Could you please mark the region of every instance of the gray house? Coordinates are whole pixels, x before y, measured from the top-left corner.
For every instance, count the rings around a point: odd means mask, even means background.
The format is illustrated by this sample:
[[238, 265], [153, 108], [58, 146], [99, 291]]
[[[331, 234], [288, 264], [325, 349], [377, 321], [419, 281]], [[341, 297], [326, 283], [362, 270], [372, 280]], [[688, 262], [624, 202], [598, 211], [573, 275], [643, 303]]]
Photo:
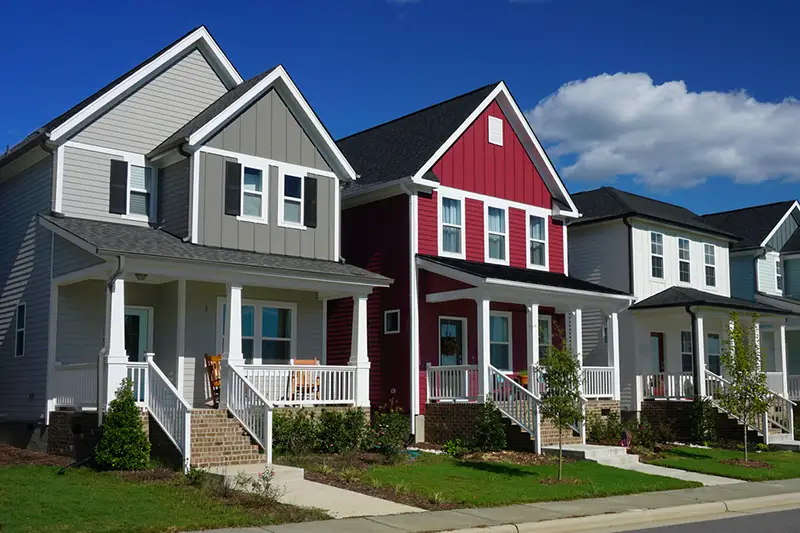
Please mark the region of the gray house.
[[[272, 409], [277, 406], [317, 404], [369, 406], [366, 299], [375, 287], [387, 287], [391, 280], [344, 263], [340, 254], [340, 188], [357, 176], [282, 65], [244, 82], [205, 27], [196, 28], [23, 140], [0, 157], [0, 212], [4, 213], [0, 257], [0, 422], [5, 438], [29, 439], [70, 425], [78, 415], [100, 423], [103, 409], [125, 377], [132, 379], [137, 397], [155, 429], [164, 433], [189, 465], [245, 462], [253, 458], [243, 450], [238, 458], [214, 453], [191, 428], [192, 419], [206, 415], [216, 400], [209, 386], [204, 355], [222, 354], [221, 410], [233, 416], [218, 423], [239, 423], [270, 458]], [[353, 299], [349, 359], [328, 360], [326, 301], [341, 298]]]

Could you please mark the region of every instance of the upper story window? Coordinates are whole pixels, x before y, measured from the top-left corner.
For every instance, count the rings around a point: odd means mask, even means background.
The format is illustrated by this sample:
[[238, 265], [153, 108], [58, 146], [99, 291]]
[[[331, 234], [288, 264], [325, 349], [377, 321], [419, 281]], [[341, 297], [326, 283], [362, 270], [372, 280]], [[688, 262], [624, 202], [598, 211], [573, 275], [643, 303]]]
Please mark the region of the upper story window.
[[650, 232], [651, 248], [651, 277], [664, 279], [663, 234], [654, 232]]
[[242, 208], [241, 212], [242, 216], [266, 220], [266, 208], [267, 204], [264, 183], [264, 171], [261, 169], [243, 166], [242, 177]]
[[499, 118], [490, 116], [488, 118], [488, 139], [489, 143], [499, 146], [503, 146], [503, 120]]
[[779, 259], [776, 262], [776, 286], [779, 291], [782, 291], [784, 287], [783, 276], [783, 270], [782, 263]]
[[281, 220], [286, 224], [303, 226], [303, 222], [303, 178], [296, 176], [285, 174], [283, 177], [282, 215]]
[[23, 357], [25, 353], [26, 327], [26, 305], [23, 303], [19, 303], [16, 309], [15, 322], [15, 352], [14, 350], [15, 357]]
[[449, 197], [442, 196], [440, 210], [441, 215], [440, 242], [441, 243], [440, 252], [443, 255], [451, 255], [459, 257], [464, 257], [464, 239], [465, 235], [464, 228], [464, 217], [463, 200]]
[[508, 264], [507, 212], [507, 209], [497, 207], [487, 206], [486, 213], [486, 261], [489, 262]]
[[708, 244], [704, 244], [705, 284], [706, 286], [715, 287], [716, 285], [715, 251], [714, 245]]
[[528, 215], [528, 231], [529, 243], [528, 261], [529, 267], [547, 267], [547, 222], [546, 218], [534, 215]]
[[678, 239], [679, 265], [679, 278], [681, 282], [690, 283], [691, 279], [691, 261], [690, 242], [688, 239], [680, 238]]
[[[156, 202], [154, 170], [150, 167], [144, 165], [144, 157], [130, 157], [124, 160], [110, 160], [109, 212], [140, 220], [147, 221], [154, 218]], [[133, 163], [131, 159], [137, 159]]]
[[224, 197], [224, 214], [235, 216], [241, 220], [266, 224], [268, 219], [268, 170], [267, 166], [262, 167], [251, 164], [244, 165], [236, 161], [227, 160], [224, 166], [224, 180], [225, 184]]

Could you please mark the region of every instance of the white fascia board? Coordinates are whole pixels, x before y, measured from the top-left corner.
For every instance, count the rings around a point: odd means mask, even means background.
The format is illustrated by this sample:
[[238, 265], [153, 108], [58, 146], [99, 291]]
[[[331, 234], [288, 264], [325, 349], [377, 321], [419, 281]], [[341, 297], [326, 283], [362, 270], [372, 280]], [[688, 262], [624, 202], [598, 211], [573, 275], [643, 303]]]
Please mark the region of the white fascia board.
[[794, 201], [792, 205], [773, 228], [763, 241], [761, 242], [760, 246], [764, 247], [774, 235], [780, 227], [792, 213], [796, 209], [800, 209], [800, 206], [797, 201]]
[[620, 295], [566, 288], [547, 285], [542, 285], [491, 278], [486, 279], [486, 286], [510, 287], [513, 288], [534, 290], [538, 291], [568, 295], [583, 296], [594, 298], [606, 299], [610, 301], [616, 301], [632, 303], [635, 299], [632, 295]]
[[416, 262], [417, 266], [429, 272], [447, 277], [468, 284], [476, 286], [484, 283], [485, 279], [479, 276], [477, 276], [430, 261], [422, 257], [417, 257]]
[[58, 142], [95, 115], [101, 112], [109, 105], [165, 66], [194, 46], [202, 46], [214, 57], [214, 62], [223, 67], [217, 72], [231, 89], [244, 81], [210, 35], [205, 27], [201, 27], [174, 45], [158, 57], [141, 68], [78, 113], [50, 132], [49, 137], [52, 142]]

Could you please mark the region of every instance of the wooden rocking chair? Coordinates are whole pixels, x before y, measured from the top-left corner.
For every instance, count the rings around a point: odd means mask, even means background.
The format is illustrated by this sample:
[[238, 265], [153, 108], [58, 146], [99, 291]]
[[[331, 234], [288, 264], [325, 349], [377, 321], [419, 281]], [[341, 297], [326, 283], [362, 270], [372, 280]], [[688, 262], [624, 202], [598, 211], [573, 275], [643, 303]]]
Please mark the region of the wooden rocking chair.
[[213, 405], [215, 409], [219, 407], [220, 399], [221, 369], [221, 355], [211, 355], [205, 354], [204, 358], [207, 372]]
[[[292, 384], [290, 392], [292, 400], [307, 400], [312, 398], [318, 400], [320, 397], [320, 379], [318, 374], [313, 378], [311, 372], [307, 371], [292, 372]], [[290, 360], [290, 366], [300, 365], [317, 366], [321, 363], [316, 359], [302, 360]]]

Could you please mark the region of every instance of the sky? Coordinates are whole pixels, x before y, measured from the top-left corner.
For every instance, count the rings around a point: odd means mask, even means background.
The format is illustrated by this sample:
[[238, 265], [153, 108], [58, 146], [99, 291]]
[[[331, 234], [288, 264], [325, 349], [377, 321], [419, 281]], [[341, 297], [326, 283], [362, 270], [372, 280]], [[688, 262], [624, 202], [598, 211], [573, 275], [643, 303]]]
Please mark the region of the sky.
[[706, 0], [314, 0], [239, 2], [231, 1], [39, 2], [4, 0], [0, 28], [0, 149], [13, 144], [194, 27], [204, 23], [245, 79], [282, 63], [336, 139], [501, 79], [505, 81], [555, 163], [570, 192], [611, 185], [707, 213], [800, 197], [800, 102], [800, 71], [797, 67], [799, 2], [766, 0], [756, 3]]

